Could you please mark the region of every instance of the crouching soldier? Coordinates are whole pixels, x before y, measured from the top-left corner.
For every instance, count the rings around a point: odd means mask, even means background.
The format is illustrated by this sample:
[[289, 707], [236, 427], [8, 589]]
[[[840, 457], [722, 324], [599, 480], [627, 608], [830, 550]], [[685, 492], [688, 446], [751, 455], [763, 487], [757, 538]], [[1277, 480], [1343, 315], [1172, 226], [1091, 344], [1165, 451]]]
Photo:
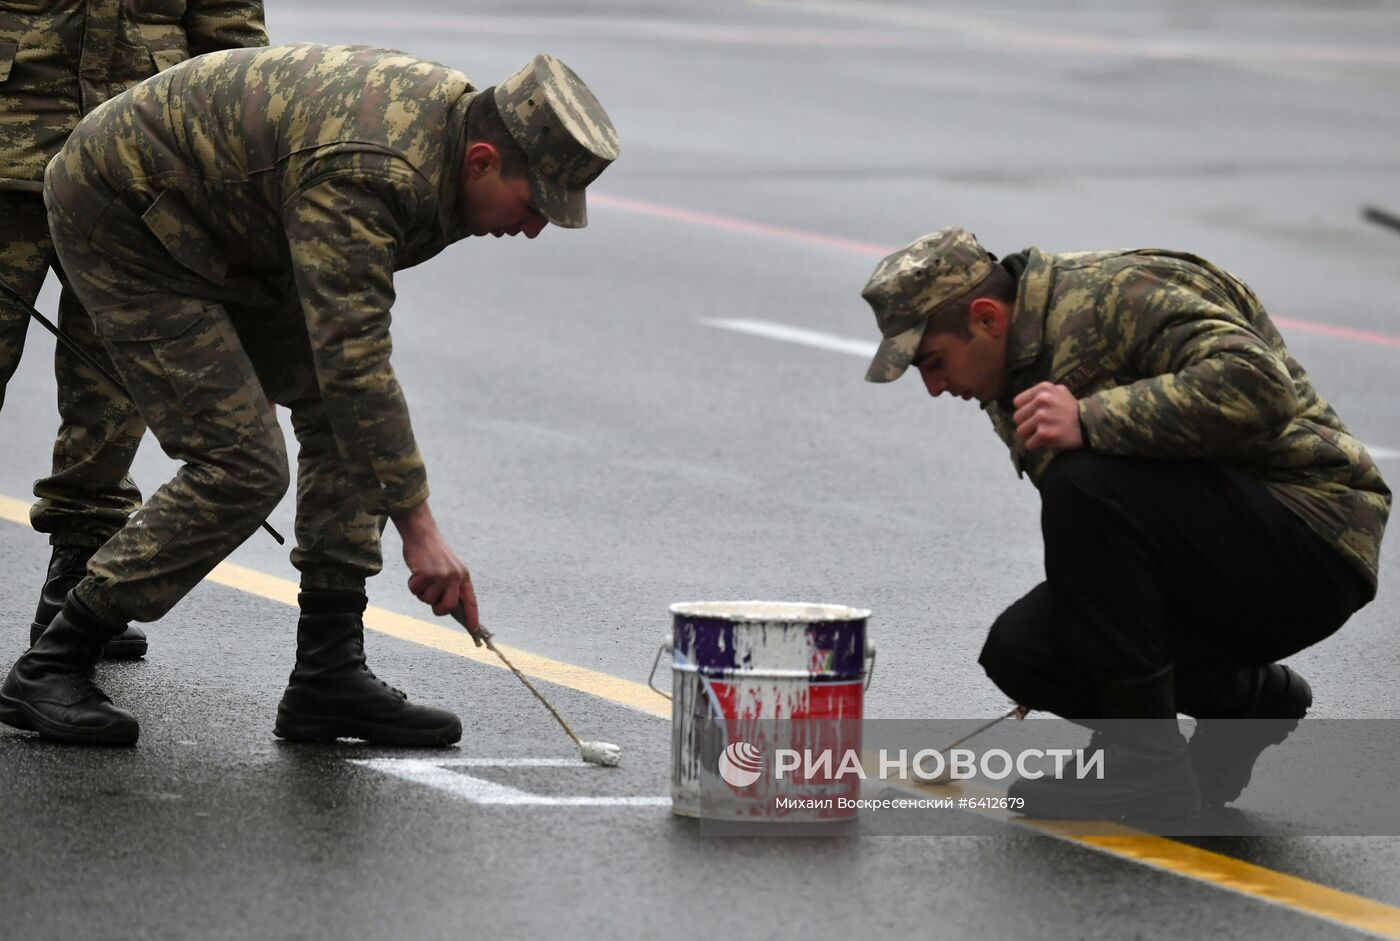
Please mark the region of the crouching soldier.
[[[1261, 751], [1290, 732], [1312, 703], [1309, 684], [1279, 661], [1330, 636], [1376, 594], [1378, 554], [1391, 496], [1368, 452], [1315, 390], [1248, 286], [1196, 255], [1157, 250], [1051, 254], [1032, 248], [997, 261], [967, 231], [951, 227], [924, 237], [881, 261], [864, 290], [883, 338], [866, 379], [887, 383], [914, 366], [932, 397], [948, 393], [981, 404], [1021, 472], [1039, 487], [1046, 578], [993, 623], [980, 659], [992, 680], [1018, 703], [1096, 727], [1095, 746], [1104, 748], [1105, 778], [1018, 780], [1009, 793], [1025, 799], [1024, 813], [1044, 817], [1187, 816], [1239, 796]], [[1178, 711], [1200, 719], [1189, 746], [1177, 725]]]

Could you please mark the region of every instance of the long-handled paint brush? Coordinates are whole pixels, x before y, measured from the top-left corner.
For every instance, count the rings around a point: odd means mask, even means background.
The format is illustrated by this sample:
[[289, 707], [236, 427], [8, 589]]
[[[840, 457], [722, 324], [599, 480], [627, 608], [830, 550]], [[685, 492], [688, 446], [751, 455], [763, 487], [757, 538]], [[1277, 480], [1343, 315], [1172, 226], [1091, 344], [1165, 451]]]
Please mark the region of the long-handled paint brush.
[[472, 637], [477, 646], [485, 646], [494, 653], [544, 706], [578, 747], [583, 761], [601, 766], [614, 767], [619, 765], [622, 751], [618, 745], [599, 741], [582, 741], [558, 712], [525, 676], [509, 660], [492, 642], [493, 634], [480, 624], [474, 631], [469, 624], [464, 607], [460, 603], [451, 615]]
[[1374, 206], [1365, 206], [1362, 213], [1366, 220], [1389, 228], [1400, 233], [1400, 215], [1386, 211]]
[[[960, 745], [979, 735], [1005, 720], [1014, 717], [1022, 720], [1030, 710], [1018, 704], [1005, 714], [987, 722], [970, 732], [945, 746], [937, 751], [945, 755]], [[925, 775], [915, 772], [914, 776], [920, 783], [929, 784], [943, 784], [949, 782], [952, 778], [951, 762], [945, 761], [937, 775]]]

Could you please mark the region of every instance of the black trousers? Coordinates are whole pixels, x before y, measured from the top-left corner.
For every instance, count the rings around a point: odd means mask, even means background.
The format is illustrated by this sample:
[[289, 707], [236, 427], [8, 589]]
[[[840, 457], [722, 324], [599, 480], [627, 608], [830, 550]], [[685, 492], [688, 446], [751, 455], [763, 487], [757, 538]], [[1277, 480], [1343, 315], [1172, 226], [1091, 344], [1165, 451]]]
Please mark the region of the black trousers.
[[1329, 636], [1375, 594], [1362, 575], [1257, 481], [1237, 471], [1206, 462], [1141, 460], [1074, 451], [1056, 457], [1040, 481], [1046, 580], [998, 616], [979, 659], [992, 680], [1020, 705], [1073, 719], [1102, 717], [1094, 677], [1142, 677], [1174, 662], [1178, 710], [1191, 715], [1210, 714], [1213, 698], [1241, 669], [1285, 658]]

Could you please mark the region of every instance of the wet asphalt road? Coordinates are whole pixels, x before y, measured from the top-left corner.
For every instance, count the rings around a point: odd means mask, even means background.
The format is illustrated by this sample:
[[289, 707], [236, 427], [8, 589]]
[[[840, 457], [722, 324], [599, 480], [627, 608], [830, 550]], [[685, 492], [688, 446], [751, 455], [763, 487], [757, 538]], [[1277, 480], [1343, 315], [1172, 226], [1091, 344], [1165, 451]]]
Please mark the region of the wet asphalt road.
[[[748, 319], [868, 342], [875, 334], [858, 292], [880, 252], [945, 224], [967, 225], [994, 251], [1156, 245], [1197, 251], [1243, 276], [1281, 319], [1291, 348], [1393, 479], [1400, 476], [1397, 381], [1400, 236], [1361, 220], [1363, 203], [1399, 210], [1400, 9], [1391, 4], [1083, 3], [1063, 13], [1005, 0], [976, 8], [853, 2], [547, 3], [525, 16], [515, 4], [326, 4], [269, 2], [272, 38], [391, 45], [457, 65], [485, 86], [546, 49], [576, 67], [606, 105], [621, 132], [624, 156], [596, 185], [588, 230], [461, 244], [398, 279], [394, 357], [429, 467], [435, 516], [474, 572], [485, 618], [508, 644], [641, 683], [674, 601], [730, 597], [821, 600], [869, 607], [881, 663], [866, 708], [873, 718], [991, 717], [1005, 706], [973, 661], [987, 623], [1040, 577], [1036, 501], [973, 406], [928, 399], [912, 378], [887, 389], [863, 384], [861, 357], [713, 327], [707, 319]], [[293, 609], [253, 593], [208, 583], [154, 626], [147, 662], [103, 668], [106, 689], [143, 720], [142, 744], [129, 752], [68, 750], [0, 730], [0, 938], [372, 938], [914, 935], [971, 937], [1352, 937], [1355, 932], [1301, 913], [997, 823], [978, 836], [723, 839], [655, 807], [488, 806], [352, 762], [386, 756], [366, 747], [286, 747], [270, 736], [275, 703], [292, 663]], [[418, 699], [460, 709], [468, 731], [455, 759], [571, 758], [572, 745], [510, 676], [436, 648], [375, 634], [367, 641], [375, 669]], [[546, 690], [582, 735], [623, 744], [625, 767], [453, 769], [543, 796], [656, 797], [668, 793], [666, 721], [561, 685]], [[1396, 555], [1386, 550], [1380, 597], [1332, 639], [1293, 661], [1314, 683], [1317, 716], [1397, 719]], [[1400, 839], [1337, 837], [1214, 841], [1221, 853], [1400, 908]], [[0, 414], [0, 495], [22, 501], [45, 464], [54, 424], [49, 339], [37, 331]], [[41, 536], [0, 521], [0, 593], [17, 653], [47, 554]], [[422, 619], [391, 535], [373, 603]], [[234, 556], [239, 565], [289, 580], [286, 552], [259, 533]], [[136, 472], [148, 492], [169, 475], [169, 464], [148, 440]], [[289, 502], [271, 520], [290, 532]]]

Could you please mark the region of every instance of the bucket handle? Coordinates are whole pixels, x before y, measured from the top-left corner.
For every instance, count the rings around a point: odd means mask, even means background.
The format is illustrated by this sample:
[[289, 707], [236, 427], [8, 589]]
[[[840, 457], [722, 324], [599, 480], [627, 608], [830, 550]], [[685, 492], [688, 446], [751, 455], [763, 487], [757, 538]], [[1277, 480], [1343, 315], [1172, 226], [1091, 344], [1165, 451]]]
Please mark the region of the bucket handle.
[[[648, 686], [654, 691], [670, 701], [673, 696], [655, 685], [655, 674], [660, 664], [662, 656], [673, 652], [673, 642], [669, 636], [662, 639], [648, 676]], [[865, 656], [866, 664], [864, 689], [868, 690], [872, 684], [877, 652], [874, 642], [867, 638], [865, 646]]]
[[668, 700], [672, 700], [672, 695], [666, 692], [655, 685], [654, 678], [658, 667], [664, 654], [668, 654], [672, 652], [672, 640], [669, 636], [664, 638], [661, 642], [648, 677], [648, 684], [652, 690]]

